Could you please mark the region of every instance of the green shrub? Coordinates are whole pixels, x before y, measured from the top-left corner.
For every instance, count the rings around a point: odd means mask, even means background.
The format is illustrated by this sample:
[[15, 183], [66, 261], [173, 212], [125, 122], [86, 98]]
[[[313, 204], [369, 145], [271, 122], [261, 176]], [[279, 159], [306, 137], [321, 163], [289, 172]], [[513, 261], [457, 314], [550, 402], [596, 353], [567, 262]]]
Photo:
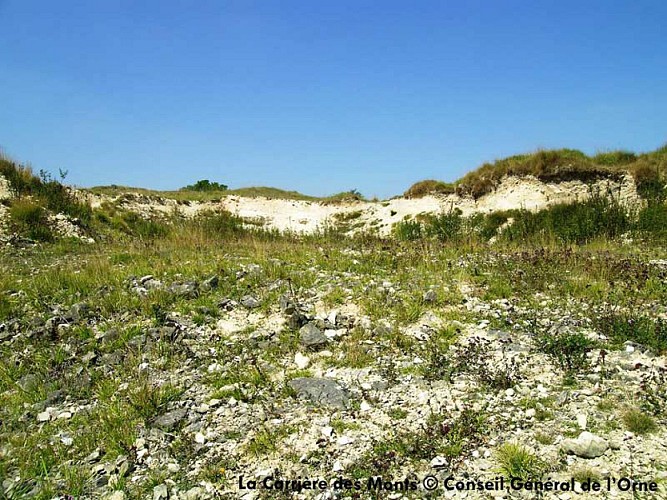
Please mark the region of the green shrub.
[[667, 238], [667, 206], [663, 203], [650, 203], [640, 210], [637, 215], [637, 219], [634, 225], [634, 230], [638, 232], [643, 236], [661, 239]]
[[[90, 222], [92, 210], [89, 204], [79, 201], [74, 193], [67, 187], [52, 178], [51, 174], [41, 170], [38, 177], [34, 175], [30, 167], [19, 165], [4, 158], [0, 158], [0, 174], [4, 176], [8, 182], [10, 190], [15, 197], [20, 199], [29, 196], [37, 203], [54, 212], [65, 214], [77, 219], [84, 225]], [[61, 173], [61, 177], [65, 177], [66, 173]]]
[[53, 240], [54, 236], [48, 222], [46, 211], [40, 206], [30, 201], [18, 199], [12, 202], [9, 210], [11, 222], [13, 230], [34, 240], [47, 242]]
[[202, 180], [198, 180], [195, 184], [186, 186], [180, 189], [182, 191], [197, 191], [201, 192], [216, 191], [224, 191], [228, 189], [227, 185], [216, 182], [212, 182], [207, 179]]
[[201, 230], [208, 236], [219, 238], [224, 238], [234, 236], [249, 232], [244, 226], [243, 219], [240, 218], [227, 211], [202, 214], [197, 219], [196, 223]]
[[544, 332], [539, 335], [536, 340], [536, 344], [538, 349], [551, 357], [558, 366], [565, 371], [570, 373], [587, 368], [589, 364], [587, 354], [596, 344], [582, 333], [575, 333], [553, 334], [549, 332]]

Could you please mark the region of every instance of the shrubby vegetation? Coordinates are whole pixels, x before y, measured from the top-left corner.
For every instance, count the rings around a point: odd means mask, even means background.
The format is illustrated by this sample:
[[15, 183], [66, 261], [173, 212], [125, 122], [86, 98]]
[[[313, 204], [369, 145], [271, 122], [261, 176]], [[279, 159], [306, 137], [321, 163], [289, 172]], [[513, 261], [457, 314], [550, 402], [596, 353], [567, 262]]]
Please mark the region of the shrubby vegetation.
[[397, 223], [394, 228], [395, 236], [402, 240], [413, 241], [424, 237], [453, 242], [473, 241], [483, 243], [495, 238], [499, 241], [513, 244], [538, 243], [584, 244], [599, 238], [615, 239], [625, 234], [651, 239], [664, 239], [667, 234], [667, 206], [663, 203], [653, 200], [637, 211], [628, 210], [612, 198], [599, 194], [595, 194], [587, 200], [568, 204], [560, 204], [535, 212], [524, 210], [502, 211], [484, 215], [480, 214], [464, 217], [460, 211], [451, 211], [436, 215], [428, 215]]
[[203, 179], [205, 180], [200, 180], [193, 184], [181, 188], [181, 191], [197, 191], [201, 192], [216, 191], [224, 191], [228, 189], [227, 185], [216, 182], [212, 182], [207, 179]]

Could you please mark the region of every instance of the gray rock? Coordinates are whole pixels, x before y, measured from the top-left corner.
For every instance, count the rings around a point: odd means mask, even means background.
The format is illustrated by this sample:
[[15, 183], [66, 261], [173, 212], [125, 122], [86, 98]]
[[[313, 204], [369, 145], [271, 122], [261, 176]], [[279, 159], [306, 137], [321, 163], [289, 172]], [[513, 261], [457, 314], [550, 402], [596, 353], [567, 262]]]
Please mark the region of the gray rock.
[[153, 500], [165, 500], [169, 498], [169, 494], [168, 489], [166, 484], [161, 484], [159, 485], [154, 487], [153, 490]]
[[260, 301], [256, 298], [250, 295], [246, 295], [240, 299], [240, 304], [249, 309], [252, 309], [260, 307], [261, 305]]
[[209, 291], [218, 287], [219, 283], [219, 279], [218, 276], [212, 276], [202, 282], [201, 288], [206, 291]]
[[171, 431], [177, 428], [180, 423], [186, 418], [187, 414], [187, 409], [183, 408], [180, 408], [161, 415], [154, 421], [154, 426], [161, 428], [166, 431]]
[[301, 345], [308, 348], [317, 348], [328, 344], [329, 340], [319, 328], [312, 323], [308, 323], [302, 327], [299, 331], [300, 336], [299, 340]]
[[609, 447], [608, 442], [604, 439], [584, 430], [576, 439], [567, 439], [563, 441], [562, 448], [567, 452], [583, 458], [595, 458], [603, 455]]
[[289, 381], [289, 385], [297, 392], [298, 397], [304, 398], [321, 405], [341, 409], [346, 409], [349, 405], [349, 397], [348, 392], [333, 379], [319, 378], [297, 378]]
[[67, 315], [71, 320], [75, 321], [79, 321], [89, 315], [90, 311], [90, 306], [83, 302], [72, 305]]
[[390, 335], [393, 331], [391, 327], [383, 324], [379, 324], [374, 328], [372, 332], [373, 336], [378, 337], [382, 337]]
[[435, 303], [437, 300], [437, 293], [433, 290], [427, 290], [423, 295], [423, 301], [426, 303]]
[[207, 498], [206, 493], [204, 489], [200, 487], [193, 487], [181, 495], [184, 500], [201, 500]]
[[294, 313], [298, 310], [298, 306], [295, 299], [291, 296], [286, 294], [282, 294], [279, 300], [279, 305], [281, 312], [290, 315]]
[[18, 386], [24, 391], [29, 392], [33, 390], [37, 387], [39, 382], [39, 377], [36, 375], [31, 373], [23, 376], [17, 382]]
[[300, 312], [296, 311], [289, 316], [288, 321], [288, 325], [290, 329], [294, 330], [298, 330], [308, 322], [308, 318]]
[[173, 283], [168, 289], [169, 292], [180, 297], [192, 299], [198, 297], [199, 294], [198, 285], [196, 282], [192, 281], [181, 283]]

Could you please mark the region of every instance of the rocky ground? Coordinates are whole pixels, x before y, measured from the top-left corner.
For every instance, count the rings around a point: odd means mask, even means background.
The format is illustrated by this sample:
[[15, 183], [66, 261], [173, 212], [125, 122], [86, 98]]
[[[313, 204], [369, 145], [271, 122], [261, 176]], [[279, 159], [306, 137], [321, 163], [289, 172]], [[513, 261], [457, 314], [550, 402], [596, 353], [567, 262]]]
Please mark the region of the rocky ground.
[[[526, 249], [496, 250], [374, 240], [304, 240], [255, 236], [227, 242], [174, 239], [118, 245], [81, 245], [6, 249], [0, 261], [0, 468], [2, 496], [10, 498], [182, 498], [536, 498], [536, 492], [503, 484], [499, 491], [450, 491], [457, 481], [497, 481], [501, 478], [566, 483], [569, 489], [545, 493], [543, 498], [631, 498], [633, 489], [655, 486], [656, 492], [634, 492], [636, 498], [665, 498], [667, 483], [666, 395], [667, 269], [664, 251], [634, 248]], [[316, 490], [284, 491], [281, 480], [324, 480]], [[590, 480], [602, 484], [599, 492], [581, 491]]]

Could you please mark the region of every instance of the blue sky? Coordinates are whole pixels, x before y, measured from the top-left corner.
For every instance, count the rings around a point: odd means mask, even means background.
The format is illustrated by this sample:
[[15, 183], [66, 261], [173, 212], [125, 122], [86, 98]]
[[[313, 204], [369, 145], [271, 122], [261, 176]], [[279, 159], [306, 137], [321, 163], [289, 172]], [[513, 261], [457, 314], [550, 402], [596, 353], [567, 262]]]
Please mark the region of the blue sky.
[[123, 184], [171, 190], [205, 177], [235, 187], [265, 184], [321, 196], [354, 188], [369, 196], [388, 197], [427, 177], [451, 181], [486, 161], [543, 147], [572, 147], [589, 153], [609, 149], [651, 150], [667, 142], [667, 1], [545, 1], [487, 0], [483, 1], [247, 0], [158, 0], [70, 1], [0, 0], [0, 146], [13, 158], [56, 173], [60, 167], [69, 170], [68, 182], [80, 185]]

